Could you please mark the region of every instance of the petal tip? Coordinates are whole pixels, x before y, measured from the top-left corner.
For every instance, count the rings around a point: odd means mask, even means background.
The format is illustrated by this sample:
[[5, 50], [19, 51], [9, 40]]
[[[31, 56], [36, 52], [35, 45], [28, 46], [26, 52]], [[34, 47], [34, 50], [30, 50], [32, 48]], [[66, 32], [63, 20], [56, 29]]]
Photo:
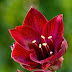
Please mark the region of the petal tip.
[[12, 34], [12, 31], [15, 29], [9, 29], [10, 34]]
[[8, 31], [10, 30], [9, 28]]
[[59, 20], [59, 21], [63, 19], [63, 14], [61, 14], [57, 16], [57, 20]]
[[63, 18], [63, 14], [61, 14], [57, 16], [60, 18]]
[[33, 8], [33, 6], [29, 7], [32, 8]]
[[10, 35], [11, 33], [11, 31], [13, 30], [9, 29]]
[[63, 17], [63, 14], [60, 14], [60, 17]]
[[35, 8], [32, 6], [31, 5], [30, 10], [33, 10]]

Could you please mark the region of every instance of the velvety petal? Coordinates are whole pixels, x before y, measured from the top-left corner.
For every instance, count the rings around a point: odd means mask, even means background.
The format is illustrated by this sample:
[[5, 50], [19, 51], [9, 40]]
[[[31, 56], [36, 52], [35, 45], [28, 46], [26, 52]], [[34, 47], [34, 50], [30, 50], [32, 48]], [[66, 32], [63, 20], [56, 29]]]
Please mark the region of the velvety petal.
[[25, 27], [21, 26], [19, 26], [14, 29], [10, 30], [9, 29], [10, 33], [15, 40], [16, 41], [27, 50], [29, 50], [28, 44], [31, 43], [32, 43], [33, 40], [37, 40], [38, 43], [40, 40], [40, 36], [38, 32], [34, 29], [30, 27], [24, 26]]
[[22, 65], [21, 64], [22, 67], [30, 71], [34, 69], [30, 67], [32, 66]]
[[36, 64], [35, 62], [33, 66], [29, 65], [27, 65], [21, 64], [22, 67], [27, 69], [28, 70], [33, 71], [31, 70], [41, 69], [41, 65], [37, 63]]
[[[41, 63], [41, 61], [39, 61], [35, 53], [36, 52], [30, 54], [30, 59], [35, 62], [38, 63], [42, 64]], [[39, 57], [40, 57], [40, 56], [39, 55]]]
[[35, 57], [39, 60], [43, 59], [43, 56], [41, 51], [39, 47], [38, 47], [34, 44], [29, 44], [29, 48], [32, 48], [34, 50], [33, 53], [30, 54], [31, 57], [31, 54], [35, 55]]
[[57, 48], [59, 48], [59, 44], [62, 42], [63, 36], [63, 32], [64, 28], [63, 23], [63, 19], [62, 21], [63, 15], [61, 14], [57, 16], [48, 22], [48, 23], [45, 27], [43, 31], [43, 35], [47, 38], [47, 37], [52, 36], [53, 42], [54, 40], [55, 48], [55, 53], [57, 53]]
[[12, 60], [13, 58], [16, 62], [21, 63], [27, 65], [34, 65], [36, 63], [34, 62], [30, 59], [30, 55], [31, 51], [28, 51], [26, 50], [21, 46], [17, 43], [15, 43], [15, 47], [13, 51], [12, 52], [12, 56], [11, 54]]
[[42, 64], [42, 69], [45, 70], [49, 68], [50, 66], [50, 64], [46, 62]]
[[63, 59], [64, 61], [63, 57], [61, 57], [55, 61], [54, 62], [50, 67], [51, 69], [55, 71], [61, 68], [63, 63]]
[[47, 20], [40, 12], [35, 9], [36, 8], [31, 7], [27, 14], [23, 23], [23, 25], [30, 26], [36, 29], [41, 32], [43, 28], [48, 21]]

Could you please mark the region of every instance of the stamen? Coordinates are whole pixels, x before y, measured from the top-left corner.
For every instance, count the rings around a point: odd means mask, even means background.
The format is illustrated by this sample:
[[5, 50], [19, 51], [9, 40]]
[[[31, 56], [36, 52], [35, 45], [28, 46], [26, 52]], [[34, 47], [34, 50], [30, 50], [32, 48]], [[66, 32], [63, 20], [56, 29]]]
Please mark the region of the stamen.
[[50, 51], [50, 49], [48, 45], [46, 44], [48, 43], [42, 43], [43, 46], [45, 46], [45, 48], [47, 51], [48, 54]]
[[41, 51], [44, 59], [44, 55], [43, 51], [41, 43], [40, 45], [39, 43], [39, 47], [41, 50]]
[[48, 44], [46, 43], [41, 44], [44, 46], [45, 46]]
[[52, 42], [53, 44], [52, 36], [49, 36], [48, 39], [50, 39]]
[[36, 42], [36, 40], [32, 41], [32, 43], [34, 43], [37, 47], [38, 49], [38, 46]]
[[47, 54], [48, 52], [49, 47], [48, 47], [47, 43], [42, 43], [43, 46], [45, 46], [45, 49], [47, 50]]
[[31, 42], [34, 43], [37, 41], [35, 40], [33, 41]]
[[48, 39], [51, 39], [52, 37], [53, 36], [49, 36]]
[[39, 46], [40, 49], [42, 47], [40, 43]]
[[45, 39], [46, 38], [42, 35], [41, 34], [41, 38]]
[[53, 53], [54, 52], [50, 51], [50, 55], [53, 55]]

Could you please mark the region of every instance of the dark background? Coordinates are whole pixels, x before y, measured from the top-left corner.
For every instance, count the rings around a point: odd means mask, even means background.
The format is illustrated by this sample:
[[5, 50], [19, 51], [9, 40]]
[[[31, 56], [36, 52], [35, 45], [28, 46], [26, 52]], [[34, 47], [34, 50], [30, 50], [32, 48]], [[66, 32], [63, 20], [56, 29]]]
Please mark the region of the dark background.
[[62, 57], [64, 57], [64, 60], [62, 68], [56, 72], [72, 72], [72, 0], [0, 0], [0, 72], [16, 72], [17, 69], [19, 69], [25, 72], [29, 72], [25, 69], [24, 69], [17, 63], [11, 59], [11, 53], [10, 44], [11, 46], [14, 41], [9, 33], [8, 29], [11, 29], [19, 25], [22, 25], [22, 23], [25, 17], [27, 12], [29, 9], [31, 5], [42, 13], [43, 13], [44, 16], [49, 20], [53, 18], [54, 17], [59, 14], [63, 14], [64, 28], [64, 36], [66, 39], [68, 43], [68, 48], [66, 54]]

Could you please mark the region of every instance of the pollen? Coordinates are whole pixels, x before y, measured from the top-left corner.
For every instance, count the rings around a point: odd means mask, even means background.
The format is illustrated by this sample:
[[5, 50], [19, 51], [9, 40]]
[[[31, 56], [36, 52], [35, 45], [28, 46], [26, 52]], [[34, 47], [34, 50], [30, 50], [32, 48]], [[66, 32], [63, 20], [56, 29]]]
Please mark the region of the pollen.
[[41, 34], [41, 38], [45, 39], [46, 38], [42, 35]]
[[53, 36], [49, 36], [48, 39], [51, 39], [52, 37]]
[[53, 52], [51, 50], [50, 52], [51, 56]]
[[40, 49], [42, 47], [40, 43], [39, 46]]
[[35, 43], [36, 41], [37, 40], [33, 40], [32, 43]]
[[45, 46], [48, 44], [46, 43], [41, 44], [44, 46]]

